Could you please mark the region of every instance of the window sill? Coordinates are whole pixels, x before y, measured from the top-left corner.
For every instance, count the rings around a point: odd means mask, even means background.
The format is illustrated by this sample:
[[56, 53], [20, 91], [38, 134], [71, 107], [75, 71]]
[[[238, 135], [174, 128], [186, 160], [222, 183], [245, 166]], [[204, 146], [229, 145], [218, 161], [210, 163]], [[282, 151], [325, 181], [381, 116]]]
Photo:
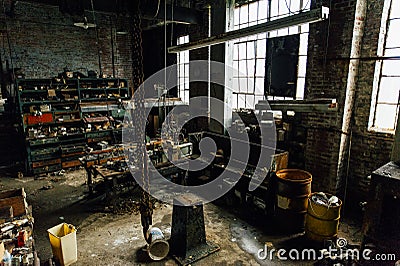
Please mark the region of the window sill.
[[375, 127], [370, 127], [369, 126], [368, 131], [374, 133], [389, 134], [393, 135], [395, 134], [395, 130], [393, 129], [386, 129]]

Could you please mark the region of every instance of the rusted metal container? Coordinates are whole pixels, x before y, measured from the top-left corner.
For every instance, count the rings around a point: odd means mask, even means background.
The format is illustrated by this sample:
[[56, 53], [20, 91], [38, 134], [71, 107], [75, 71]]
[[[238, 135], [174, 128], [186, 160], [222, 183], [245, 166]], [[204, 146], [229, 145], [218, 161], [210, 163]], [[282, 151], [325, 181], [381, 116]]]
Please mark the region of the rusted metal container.
[[[306, 219], [306, 223], [305, 227], [306, 237], [311, 240], [318, 242], [323, 242], [326, 240], [331, 240], [337, 237], [339, 223], [340, 217], [340, 212], [342, 204], [342, 200], [338, 199], [338, 203], [334, 205], [330, 204], [326, 205], [319, 204], [311, 200], [312, 195], [317, 194], [315, 193], [310, 195]], [[333, 195], [326, 194], [329, 198]]]
[[303, 231], [305, 224], [305, 218], [307, 211], [308, 203], [308, 199], [311, 193], [311, 189], [312, 175], [306, 171], [298, 169], [283, 169], [276, 172], [276, 213], [276, 221], [282, 231], [290, 233]]

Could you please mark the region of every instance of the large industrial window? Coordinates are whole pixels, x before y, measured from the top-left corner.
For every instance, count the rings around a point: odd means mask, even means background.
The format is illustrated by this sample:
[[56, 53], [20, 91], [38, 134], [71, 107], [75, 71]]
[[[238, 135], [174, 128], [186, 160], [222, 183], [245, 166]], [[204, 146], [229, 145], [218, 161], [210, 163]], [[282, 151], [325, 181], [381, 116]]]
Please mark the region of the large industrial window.
[[[394, 133], [395, 131], [399, 110], [400, 92], [400, 61], [396, 59], [397, 60], [383, 60], [377, 61], [375, 69], [375, 75], [371, 106], [371, 111], [369, 123], [370, 130], [387, 133]], [[384, 10], [382, 17], [380, 37], [380, 41], [378, 45], [378, 56], [391, 57], [400, 56], [400, 38], [398, 33], [400, 32], [400, 0], [386, 0]]]
[[[189, 50], [184, 51], [180, 52], [177, 54], [178, 80], [178, 95], [184, 103], [190, 104], [189, 103]], [[177, 45], [179, 45], [190, 42], [189, 41], [189, 35], [184, 35], [186, 36], [182, 36], [177, 39]]]
[[[265, 98], [278, 100], [297, 99], [303, 99], [304, 93], [307, 57], [308, 35], [309, 28], [307, 23], [306, 25], [296, 26], [275, 31], [242, 38], [236, 41], [233, 46], [233, 66], [237, 71], [233, 75], [233, 90], [232, 108], [254, 108], [257, 102]], [[255, 25], [303, 11], [309, 9], [310, 1], [280, 0], [273, 1], [265, 0], [261, 0], [236, 7], [234, 13], [234, 30]], [[279, 60], [279, 53], [274, 56], [272, 42], [276, 44], [284, 44], [281, 48], [288, 48], [295, 52], [295, 60]], [[279, 76], [273, 75], [276, 69], [277, 63], [282, 65], [289, 62], [288, 69], [293, 68], [294, 63], [294, 77], [290, 80], [281, 80]], [[270, 87], [275, 84], [282, 84], [284, 83], [286, 87], [278, 88]], [[284, 38], [290, 35], [297, 35], [297, 37], [291, 38]]]

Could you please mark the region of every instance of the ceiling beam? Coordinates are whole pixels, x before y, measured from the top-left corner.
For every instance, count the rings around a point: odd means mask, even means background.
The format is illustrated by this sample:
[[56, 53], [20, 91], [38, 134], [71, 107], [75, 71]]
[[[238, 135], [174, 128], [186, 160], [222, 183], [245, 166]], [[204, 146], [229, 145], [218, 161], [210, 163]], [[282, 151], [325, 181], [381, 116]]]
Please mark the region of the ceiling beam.
[[168, 50], [169, 53], [177, 53], [183, 51], [196, 49], [218, 44], [237, 39], [261, 33], [269, 32], [271, 31], [298, 25], [316, 22], [324, 20], [329, 17], [329, 7], [321, 7], [285, 17], [270, 21], [260, 24], [228, 32], [214, 36], [209, 37], [198, 41], [190, 42], [185, 44], [169, 47]]

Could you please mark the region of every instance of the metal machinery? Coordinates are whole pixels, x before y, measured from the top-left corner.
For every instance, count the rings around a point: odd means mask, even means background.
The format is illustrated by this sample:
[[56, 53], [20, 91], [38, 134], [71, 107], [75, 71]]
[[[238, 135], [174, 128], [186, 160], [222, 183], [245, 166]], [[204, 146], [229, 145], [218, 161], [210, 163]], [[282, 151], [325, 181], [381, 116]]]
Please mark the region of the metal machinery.
[[[174, 204], [172, 234], [171, 238], [182, 245], [171, 246], [173, 253], [180, 263], [187, 264], [217, 250], [217, 246], [207, 245], [204, 232], [204, 224], [202, 208], [185, 207], [179, 208]], [[301, 24], [324, 20], [328, 18], [329, 9], [325, 7], [315, 9], [265, 23], [244, 29], [210, 37], [196, 42], [168, 48], [168, 52], [173, 53], [185, 50], [190, 50], [231, 40], [263, 32], [270, 31], [291, 26], [297, 26]], [[193, 143], [193, 154], [198, 152], [199, 137], [209, 136], [217, 143], [219, 152], [215, 157], [215, 161], [204, 170], [191, 173], [187, 173], [189, 185], [209, 182], [217, 176], [219, 172], [224, 170], [229, 154], [229, 138], [223, 135], [209, 132], [193, 133], [189, 136], [189, 142]], [[239, 191], [245, 201], [248, 193], [247, 189], [254, 174], [256, 164], [251, 161], [256, 161], [262, 147], [259, 141], [259, 127], [268, 126], [274, 122], [269, 113], [265, 112], [268, 117], [259, 125], [249, 122], [248, 125], [234, 124], [237, 130], [249, 129], [250, 141], [250, 158], [248, 162], [235, 162], [246, 169], [240, 180], [235, 186], [235, 190]], [[152, 223], [152, 207], [148, 194], [144, 191], [140, 210], [144, 235], [147, 230]], [[288, 152], [281, 152], [272, 157], [273, 164], [262, 174], [269, 175], [273, 171], [287, 166]], [[138, 142], [139, 158], [140, 166], [144, 166], [141, 175], [145, 188], [149, 188], [149, 180], [148, 163], [144, 155], [146, 148], [141, 146]], [[263, 200], [265, 205], [271, 202], [268, 198], [271, 193], [268, 183], [263, 184], [251, 194]], [[164, 161], [157, 148], [158, 144], [149, 142], [152, 149], [152, 160], [157, 163]], [[202, 206], [201, 202], [188, 195], [184, 198], [174, 199], [181, 202], [194, 202], [196, 206]], [[166, 157], [174, 155], [174, 148], [178, 149], [183, 147], [175, 147], [172, 142]], [[138, 72], [138, 86], [143, 82], [143, 66]], [[143, 103], [144, 95], [140, 95], [138, 103], [139, 109], [144, 109]], [[141, 52], [138, 48], [137, 60], [140, 66], [143, 59]], [[201, 255], [197, 256], [189, 255], [197, 248], [201, 249]], [[163, 110], [159, 110], [158, 120], [162, 117]], [[136, 24], [140, 30], [140, 17]], [[162, 124], [153, 119], [154, 124]], [[196, 246], [187, 244], [195, 242]], [[195, 241], [196, 235], [200, 242]], [[227, 169], [232, 172], [236, 169]], [[195, 227], [196, 223], [201, 226]], [[162, 106], [165, 108], [165, 102]]]
[[400, 120], [398, 118], [395, 139], [390, 162], [372, 172], [371, 179], [368, 203], [367, 203], [362, 231], [363, 233], [362, 248], [366, 248], [370, 244], [376, 245], [384, 252], [390, 252], [395, 251], [396, 258], [400, 256], [400, 230], [398, 225], [400, 222]]
[[[262, 148], [266, 148], [270, 149], [272, 147], [262, 147], [260, 137], [260, 126], [271, 127], [274, 122], [271, 111], [256, 115], [262, 115], [261, 125], [258, 124], [254, 111], [250, 110], [239, 110], [233, 114], [233, 120], [232, 129], [239, 131], [246, 131], [249, 137], [249, 143], [250, 149], [248, 161], [244, 162], [237, 162], [237, 166], [245, 170], [238, 182], [234, 186], [234, 188], [225, 195], [225, 201], [229, 204], [237, 201], [234, 199], [238, 199], [242, 205], [252, 204], [256, 207], [261, 209], [261, 212], [272, 214], [274, 206], [274, 197], [273, 185], [271, 181], [272, 173], [282, 169], [287, 168], [289, 155], [287, 151], [276, 149], [274, 154], [271, 157], [271, 164], [268, 169], [263, 169], [261, 178], [265, 178], [262, 184], [253, 191], [249, 192], [249, 185], [255, 173], [257, 163], [260, 158], [260, 153]], [[200, 132], [189, 134], [190, 140], [193, 144], [195, 154], [198, 150], [198, 143], [200, 139], [207, 137], [213, 139], [217, 146], [217, 153], [212, 164], [203, 171], [199, 173], [189, 173], [189, 181], [191, 184], [198, 185], [211, 181], [216, 178], [224, 171], [236, 173], [240, 170], [233, 168], [228, 168], [227, 165], [230, 158], [230, 147], [233, 140], [228, 136], [211, 132]], [[226, 179], [223, 181], [228, 185], [232, 185], [230, 180]], [[240, 120], [244, 122], [237, 122]]]

